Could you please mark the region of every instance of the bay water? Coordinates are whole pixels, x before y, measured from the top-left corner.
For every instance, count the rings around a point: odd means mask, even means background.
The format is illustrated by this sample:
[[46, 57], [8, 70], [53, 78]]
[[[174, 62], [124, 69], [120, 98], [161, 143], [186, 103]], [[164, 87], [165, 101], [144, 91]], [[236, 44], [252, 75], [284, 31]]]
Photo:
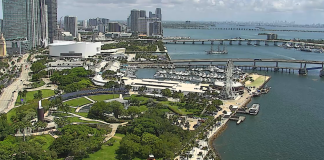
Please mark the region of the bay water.
[[[249, 105], [256, 103], [260, 103], [260, 113], [256, 116], [252, 116], [246, 115], [246, 120], [238, 126], [235, 122], [229, 122], [226, 130], [214, 142], [214, 146], [224, 160], [270, 160], [277, 159], [288, 160], [324, 159], [324, 78], [319, 78], [319, 70], [312, 70], [305, 76], [300, 76], [296, 73], [294, 74], [267, 72], [260, 72], [260, 74], [266, 74], [272, 77], [268, 84], [273, 89], [267, 94], [253, 99]], [[268, 47], [261, 43], [261, 46], [249, 46], [244, 43], [238, 46], [237, 42], [233, 42], [233, 45], [225, 45], [228, 51], [228, 55], [208, 55], [205, 51], [210, 49], [210, 45], [204, 45], [197, 43], [195, 45], [189, 44], [167, 44], [166, 46], [172, 59], [203, 59], [226, 58], [254, 58], [304, 60], [315, 60], [324, 61], [324, 54], [303, 52], [292, 49], [286, 49], [274, 46], [270, 43]], [[178, 36], [189, 37], [199, 39], [209, 39], [234, 38], [236, 37], [265, 39], [266, 37], [259, 36], [257, 31], [231, 30], [209, 30], [187, 29], [164, 29], [164, 36]], [[324, 33], [296, 32], [276, 32], [279, 38], [290, 39], [296, 38], [305, 39], [320, 39], [324, 37]], [[152, 78], [155, 71], [154, 68], [140, 71], [143, 78]], [[263, 27], [269, 29], [314, 30], [324, 30], [318, 28], [314, 29], [308, 28], [289, 28]], [[299, 64], [278, 64], [283, 66], [299, 67]], [[231, 26], [222, 26], [225, 27], [233, 27]]]
[[[289, 159], [294, 160], [324, 159], [324, 78], [319, 78], [319, 70], [310, 70], [307, 76], [299, 76], [295, 71], [295, 74], [267, 72], [258, 72], [262, 74], [270, 75], [272, 77], [268, 84], [273, 89], [267, 94], [253, 99], [249, 105], [256, 103], [260, 103], [260, 111], [258, 115], [254, 116], [246, 115], [246, 120], [238, 126], [235, 122], [229, 122], [227, 128], [214, 142], [214, 146], [224, 160], [274, 160], [272, 159], [285, 160]], [[228, 55], [208, 55], [205, 51], [210, 50], [210, 44], [201, 45], [201, 43], [191, 44], [167, 44], [166, 46], [172, 59], [205, 59], [228, 58], [277, 59], [300, 60], [309, 60], [324, 61], [324, 53], [311, 53], [277, 47], [272, 44], [265, 46], [262, 42], [260, 47], [249, 46], [242, 42], [242, 45], [238, 45], [236, 41], [231, 45], [225, 45], [228, 51]], [[210, 30], [188, 29], [164, 29], [164, 36], [176, 36], [189, 37], [197, 39], [210, 39], [233, 38], [237, 37], [246, 38], [267, 38], [258, 35], [259, 31], [233, 30]], [[294, 32], [276, 32], [279, 38], [291, 39], [295, 38], [306, 39], [320, 39], [324, 37], [324, 33]], [[142, 69], [137, 72], [138, 78], [152, 78], [157, 69]], [[281, 63], [278, 65], [290, 67], [299, 67], [299, 64], [285, 64]], [[292, 28], [284, 27], [282, 29], [301, 30], [299, 29], [312, 30], [309, 28]], [[268, 29], [279, 29], [275, 27], [264, 27]], [[317, 27], [315, 30], [324, 30]], [[318, 65], [308, 65], [311, 66], [318, 67]]]

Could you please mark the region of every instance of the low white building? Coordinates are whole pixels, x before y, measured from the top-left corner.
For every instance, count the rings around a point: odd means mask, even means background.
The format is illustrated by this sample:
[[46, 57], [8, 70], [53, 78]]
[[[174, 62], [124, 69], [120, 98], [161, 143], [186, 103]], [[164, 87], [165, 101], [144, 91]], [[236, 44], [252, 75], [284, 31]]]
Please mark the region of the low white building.
[[99, 74], [97, 74], [92, 80], [93, 83], [98, 86], [104, 86], [108, 81], [103, 79], [103, 77]]
[[96, 55], [101, 53], [101, 46], [102, 46], [101, 42], [94, 42], [96, 43], [90, 42], [85, 42], [65, 41], [54, 41], [54, 43], [49, 45], [49, 53], [51, 57], [70, 58], [87, 58], [92, 57]]
[[185, 95], [187, 95], [189, 93], [194, 93], [203, 94], [204, 92], [200, 84], [192, 84], [184, 83], [176, 81], [163, 81], [152, 79], [131, 79], [126, 77], [122, 78], [122, 79], [125, 85], [129, 85], [132, 86], [134, 91], [137, 91], [140, 87], [144, 86], [147, 88], [146, 92], [150, 93], [154, 91], [155, 90], [159, 92], [159, 93], [164, 89], [170, 89], [171, 91], [175, 91], [179, 92], [180, 91]]

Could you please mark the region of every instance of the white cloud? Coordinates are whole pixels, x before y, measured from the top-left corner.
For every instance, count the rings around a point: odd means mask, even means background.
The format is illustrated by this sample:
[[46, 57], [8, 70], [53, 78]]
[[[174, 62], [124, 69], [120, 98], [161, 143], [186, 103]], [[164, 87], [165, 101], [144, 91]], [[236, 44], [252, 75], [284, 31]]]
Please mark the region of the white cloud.
[[[278, 14], [282, 12], [286, 15], [294, 15], [294, 13], [303, 13], [308, 14], [311, 12], [317, 12], [322, 16], [324, 12], [324, 0], [59, 0], [59, 14], [62, 16], [69, 14], [80, 16], [81, 18], [99, 17], [104, 15], [112, 19], [125, 19], [129, 14], [131, 9], [143, 9], [149, 11], [154, 11], [156, 7], [162, 8], [163, 16], [165, 20], [171, 19], [174, 20], [178, 19], [180, 20], [193, 18], [198, 19], [202, 19], [202, 17], [208, 17], [209, 14], [219, 15], [231, 17], [231, 15], [241, 15], [243, 19], [249, 19], [253, 20], [253, 16], [248, 17], [245, 15], [256, 15], [260, 16], [262, 15], [269, 16], [274, 13]], [[293, 19], [297, 19], [299, 17], [292, 17]], [[324, 19], [318, 17], [317, 20]]]

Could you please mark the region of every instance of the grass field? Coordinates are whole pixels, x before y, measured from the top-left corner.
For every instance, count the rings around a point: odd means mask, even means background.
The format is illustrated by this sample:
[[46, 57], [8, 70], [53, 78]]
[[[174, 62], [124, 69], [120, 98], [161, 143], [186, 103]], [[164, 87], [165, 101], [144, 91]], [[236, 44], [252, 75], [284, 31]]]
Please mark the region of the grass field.
[[[21, 103], [21, 99], [24, 99], [24, 102], [27, 102], [34, 99], [34, 94], [38, 92], [39, 91], [30, 91], [28, 92], [27, 93], [26, 98], [23, 98], [18, 96], [16, 101], [16, 105], [20, 105]], [[54, 95], [54, 91], [53, 90], [49, 90], [45, 89], [40, 91], [42, 91], [43, 98], [47, 98], [52, 96]]]
[[67, 101], [68, 102], [64, 102], [64, 104], [66, 104], [70, 106], [76, 107], [86, 105], [86, 104], [90, 104], [92, 102], [87, 99], [82, 97], [83, 98], [79, 98]]
[[89, 98], [95, 101], [99, 101], [97, 102], [101, 101], [108, 100], [116, 98], [119, 98], [119, 94], [113, 94], [115, 95], [111, 94], [104, 94], [102, 95], [98, 95], [88, 96]]
[[115, 137], [112, 138], [112, 140], [114, 140], [113, 146], [103, 145], [100, 150], [94, 153], [89, 155], [89, 158], [82, 159], [85, 160], [116, 160], [116, 156], [117, 156], [116, 152], [120, 145], [120, 143], [121, 139], [126, 135], [119, 134], [116, 134]]
[[7, 113], [7, 122], [10, 124], [14, 123], [11, 121], [11, 117], [16, 115], [16, 112], [17, 108], [15, 108], [11, 110]]
[[258, 78], [249, 84], [245, 86], [255, 86], [257, 89], [259, 87], [264, 83], [265, 79], [264, 77], [260, 77]]

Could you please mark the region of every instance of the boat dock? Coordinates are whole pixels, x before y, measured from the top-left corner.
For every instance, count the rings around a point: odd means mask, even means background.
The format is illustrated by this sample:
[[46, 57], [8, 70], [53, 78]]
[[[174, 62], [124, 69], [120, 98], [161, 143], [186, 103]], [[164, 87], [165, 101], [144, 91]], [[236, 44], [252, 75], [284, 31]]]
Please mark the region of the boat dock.
[[239, 124], [244, 121], [246, 117], [242, 116], [234, 116], [236, 115], [232, 116], [231, 118], [228, 118], [233, 121], [237, 121], [237, 124]]

